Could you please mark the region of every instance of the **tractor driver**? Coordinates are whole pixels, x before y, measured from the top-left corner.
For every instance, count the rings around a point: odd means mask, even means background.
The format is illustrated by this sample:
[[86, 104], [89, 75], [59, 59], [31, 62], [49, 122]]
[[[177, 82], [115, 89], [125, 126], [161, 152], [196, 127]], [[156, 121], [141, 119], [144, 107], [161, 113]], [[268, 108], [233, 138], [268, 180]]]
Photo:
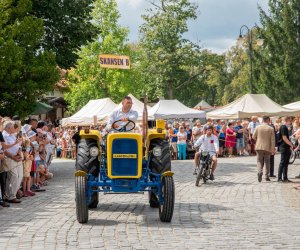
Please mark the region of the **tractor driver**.
[[[125, 96], [122, 100], [122, 107], [119, 108], [113, 111], [113, 112], [110, 116], [109, 120], [107, 124], [106, 129], [107, 130], [111, 129], [114, 122], [119, 120], [121, 121], [114, 124], [114, 129], [118, 129], [123, 127], [128, 121], [129, 120], [136, 122], [138, 118], [138, 112], [134, 110], [132, 110], [132, 103], [133, 105], [132, 98], [129, 96]], [[129, 123], [125, 128], [127, 131], [132, 129], [134, 125], [132, 124], [134, 123]]]

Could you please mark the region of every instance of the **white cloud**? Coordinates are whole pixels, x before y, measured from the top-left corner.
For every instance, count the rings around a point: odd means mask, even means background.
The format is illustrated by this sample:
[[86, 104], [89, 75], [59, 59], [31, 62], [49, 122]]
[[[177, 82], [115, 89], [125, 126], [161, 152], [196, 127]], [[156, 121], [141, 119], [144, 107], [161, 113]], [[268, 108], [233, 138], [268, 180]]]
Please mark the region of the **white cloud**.
[[[251, 27], [256, 23], [259, 24], [259, 15], [257, 7], [257, 4], [261, 5], [265, 11], [267, 10], [268, 0], [216, 0], [190, 0], [199, 4], [199, 13], [197, 20], [190, 21], [188, 22], [189, 30], [184, 36], [186, 38], [192, 40], [200, 40], [200, 43], [204, 49], [209, 49], [216, 53], [223, 53], [233, 45], [238, 36], [241, 25], [245, 24]], [[121, 15], [120, 24], [130, 29], [129, 37], [130, 41], [138, 41], [138, 34], [139, 27], [143, 22], [141, 15], [146, 13], [146, 9], [152, 5], [147, 0], [116, 0], [118, 4], [118, 8]]]

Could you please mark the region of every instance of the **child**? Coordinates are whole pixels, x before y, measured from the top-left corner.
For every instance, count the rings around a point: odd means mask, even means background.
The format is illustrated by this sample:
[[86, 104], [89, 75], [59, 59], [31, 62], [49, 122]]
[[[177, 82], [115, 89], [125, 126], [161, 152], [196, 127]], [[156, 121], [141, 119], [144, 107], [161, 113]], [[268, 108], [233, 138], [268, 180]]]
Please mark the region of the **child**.
[[30, 140], [25, 140], [24, 147], [24, 153], [23, 172], [23, 196], [25, 197], [29, 196], [33, 196], [36, 194], [30, 190], [31, 186], [31, 182], [30, 173], [32, 165], [33, 157], [33, 149], [30, 145]]
[[39, 155], [40, 159], [39, 163], [36, 167], [37, 181], [38, 184], [42, 184], [40, 178], [39, 172], [40, 166], [44, 166], [45, 168], [46, 160], [46, 152], [44, 143], [41, 142], [39, 145]]

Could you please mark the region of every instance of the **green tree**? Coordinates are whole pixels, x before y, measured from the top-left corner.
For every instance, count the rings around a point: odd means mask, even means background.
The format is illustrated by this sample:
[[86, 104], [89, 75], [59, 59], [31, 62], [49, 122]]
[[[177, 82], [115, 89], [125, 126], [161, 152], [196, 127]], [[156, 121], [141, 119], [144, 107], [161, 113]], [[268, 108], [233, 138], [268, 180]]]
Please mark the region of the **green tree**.
[[196, 82], [203, 69], [202, 65], [200, 47], [184, 38], [183, 34], [188, 31], [187, 22], [192, 19], [196, 19], [197, 15], [197, 5], [191, 3], [187, 0], [160, 0], [152, 3], [153, 7], [147, 11], [147, 14], [142, 16], [144, 21], [140, 28], [141, 36], [142, 34], [140, 45], [143, 51], [140, 66], [145, 91], [147, 91], [153, 99], [158, 96], [163, 96], [169, 99], [177, 98], [186, 102], [189, 100], [189, 93], [185, 90], [192, 89], [190, 85]]
[[76, 67], [69, 72], [68, 79], [69, 92], [64, 95], [69, 104], [69, 109], [72, 113], [85, 105], [91, 99], [95, 99], [107, 97], [111, 97], [116, 102], [120, 101], [122, 97], [130, 92], [134, 94], [138, 91], [137, 82], [135, 78], [134, 64], [132, 70], [110, 69], [106, 69], [100, 68], [99, 59], [99, 54], [105, 54], [128, 55], [134, 63], [136, 59], [138, 50], [134, 49], [134, 45], [127, 44], [127, 40], [128, 30], [120, 26], [118, 22], [120, 15], [117, 9], [117, 5], [115, 0], [97, 0], [94, 4], [94, 8], [92, 12], [94, 26], [96, 27], [99, 34], [97, 40], [89, 43], [78, 52], [79, 59], [77, 60]]
[[259, 71], [259, 82], [258, 87], [259, 91], [267, 94], [276, 101], [283, 104], [299, 100], [300, 96], [300, 90], [299, 86], [300, 80], [300, 28], [300, 2], [297, 0], [284, 1], [274, 0], [269, 0], [269, 13], [267, 13], [260, 8], [260, 19], [262, 26], [260, 30], [260, 35], [264, 40], [264, 45], [258, 61]]
[[44, 34], [42, 45], [44, 49], [54, 52], [56, 56], [56, 60], [59, 67], [67, 69], [73, 67], [78, 57], [76, 53], [82, 45], [84, 45], [96, 37], [96, 30], [92, 24], [91, 19], [91, 13], [93, 0], [76, 1], [72, 0], [32, 0], [33, 4], [33, 12], [36, 17], [40, 18], [44, 21], [45, 35]]
[[31, 12], [31, 0], [21, 0], [17, 1], [11, 0], [2, 0], [0, 3], [0, 115], [12, 115], [17, 113], [22, 116], [28, 115], [33, 109], [36, 99], [41, 98], [45, 92], [50, 90], [55, 82], [60, 78], [56, 66], [54, 54], [45, 50], [41, 50], [41, 40], [44, 34], [43, 21], [30, 14]]

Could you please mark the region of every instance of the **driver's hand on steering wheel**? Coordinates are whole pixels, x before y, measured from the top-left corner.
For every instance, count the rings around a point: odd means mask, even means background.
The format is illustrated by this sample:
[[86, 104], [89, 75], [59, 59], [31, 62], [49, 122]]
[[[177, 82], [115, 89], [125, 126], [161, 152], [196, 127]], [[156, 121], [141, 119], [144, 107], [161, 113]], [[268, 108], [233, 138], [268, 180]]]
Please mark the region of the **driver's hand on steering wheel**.
[[116, 129], [120, 126], [116, 123], [114, 125], [113, 123], [113, 128]]
[[120, 120], [123, 122], [129, 121], [128, 120], [128, 118], [124, 117]]

